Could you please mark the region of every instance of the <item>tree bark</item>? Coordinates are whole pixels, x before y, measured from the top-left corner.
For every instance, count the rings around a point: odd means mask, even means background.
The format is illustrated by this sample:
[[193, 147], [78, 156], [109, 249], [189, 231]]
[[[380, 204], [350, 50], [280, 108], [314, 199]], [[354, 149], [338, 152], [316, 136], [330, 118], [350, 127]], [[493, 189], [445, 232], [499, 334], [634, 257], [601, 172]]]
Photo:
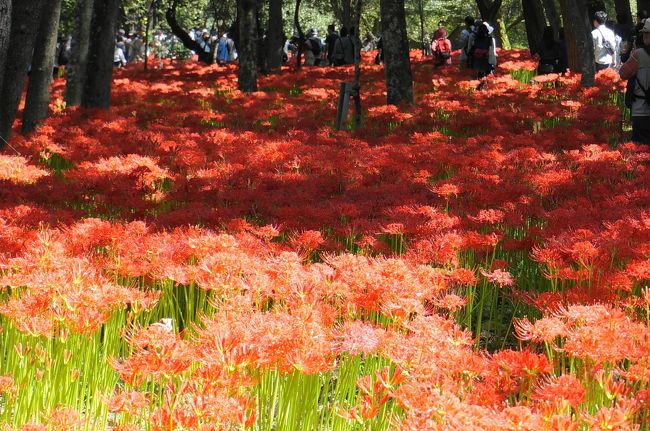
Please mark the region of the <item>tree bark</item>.
[[556, 5], [555, 0], [543, 0], [543, 4], [545, 13], [549, 23], [553, 29], [553, 32], [556, 39], [558, 38], [561, 26], [560, 17], [558, 13]]
[[535, 54], [539, 51], [539, 47], [546, 24], [543, 8], [540, 0], [522, 0], [522, 8], [523, 12], [528, 43], [531, 55]]
[[296, 56], [296, 70], [298, 71], [301, 69], [303, 46], [305, 38], [300, 22], [299, 16], [300, 12], [300, 8], [302, 0], [296, 0], [294, 11], [294, 26], [298, 34], [298, 44]]
[[173, 33], [183, 44], [187, 49], [196, 52], [199, 58], [199, 60], [206, 64], [213, 64], [214, 56], [210, 53], [205, 52], [198, 42], [192, 40], [187, 31], [184, 30], [176, 20], [175, 11], [175, 1], [172, 7], [166, 11], [166, 20]]
[[71, 50], [69, 64], [65, 66], [66, 74], [66, 78], [65, 101], [67, 106], [77, 106], [81, 104], [82, 95], [85, 81], [90, 39], [90, 30], [92, 18], [93, 4], [93, 0], [77, 0], [75, 8], [75, 15], [73, 33], [71, 41]]
[[510, 43], [506, 25], [500, 10], [497, 13], [495, 25], [495, 30], [497, 42], [497, 46], [499, 46], [504, 49], [507, 50], [511, 49], [511, 45]]
[[7, 50], [6, 60], [2, 91], [0, 95], [0, 142], [0, 149], [4, 144], [4, 140], [8, 140], [15, 118], [24, 87], [31, 59], [44, 1], [40, 0], [20, 0], [13, 3], [12, 11], [10, 41]]
[[387, 100], [388, 104], [398, 105], [405, 102], [414, 103], [412, 79], [409, 54], [409, 49], [405, 15], [404, 0], [380, 0], [380, 12], [382, 24], [382, 37], [386, 82]]
[[0, 0], [0, 94], [1, 94], [7, 49], [9, 44], [11, 27], [11, 12], [12, 0]]
[[617, 21], [620, 23], [620, 18], [623, 18], [624, 22], [629, 26], [633, 24], [630, 2], [630, 0], [615, 0], [614, 3]]
[[115, 43], [115, 34], [119, 5], [119, 0], [94, 0], [93, 16], [85, 84], [82, 99], [82, 106], [88, 108], [102, 108], [106, 109], [110, 107], [110, 101]]
[[239, 90], [247, 93], [257, 91], [257, 21], [256, 17], [257, 13], [257, 6], [255, 0], [238, 0], [239, 28], [239, 55], [238, 86]]
[[272, 71], [278, 70], [281, 68], [283, 55], [283, 25], [282, 10], [283, 0], [269, 0], [269, 15], [266, 42], [266, 50], [267, 70]]
[[[505, 30], [505, 26], [500, 23], [498, 18], [499, 18], [500, 9], [502, 5], [502, 0], [495, 0], [491, 2], [488, 0], [475, 0], [482, 20], [490, 24], [495, 26], [495, 37], [497, 45], [502, 47]], [[505, 34], [505, 37], [507, 41], [507, 34]]]
[[61, 0], [48, 0], [44, 6], [40, 25], [36, 39], [23, 117], [22, 132], [27, 133], [33, 130], [47, 117], [50, 99], [50, 85], [52, 81], [61, 6]]
[[587, 13], [587, 7], [584, 0], [561, 0], [560, 2], [565, 25], [565, 32], [569, 64], [569, 68], [573, 71], [580, 71], [582, 74], [581, 83], [583, 87], [589, 87], [594, 85], [595, 79], [595, 69], [594, 50], [591, 35], [591, 25]]

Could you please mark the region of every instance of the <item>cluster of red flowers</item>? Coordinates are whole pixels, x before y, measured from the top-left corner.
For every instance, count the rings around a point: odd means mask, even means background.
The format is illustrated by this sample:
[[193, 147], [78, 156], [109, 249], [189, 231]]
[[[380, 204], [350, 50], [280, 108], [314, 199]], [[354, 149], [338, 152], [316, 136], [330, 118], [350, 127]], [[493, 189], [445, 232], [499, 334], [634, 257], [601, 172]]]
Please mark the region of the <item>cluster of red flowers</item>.
[[[325, 405], [350, 422], [374, 421], [394, 408], [390, 428], [409, 430], [631, 430], [650, 425], [650, 291], [644, 288], [650, 277], [650, 177], [648, 148], [625, 142], [616, 94], [622, 86], [612, 71], [599, 72], [596, 88], [580, 89], [578, 76], [551, 76], [531, 82], [517, 78], [536, 66], [522, 51], [502, 52], [501, 72], [477, 90], [479, 82], [453, 68], [434, 68], [430, 61], [413, 55], [416, 106], [384, 107], [383, 70], [366, 57], [363, 73], [364, 127], [339, 133], [333, 129], [338, 85], [352, 70], [316, 68], [260, 78], [260, 92], [248, 95], [235, 90], [235, 67], [179, 64], [145, 72], [128, 67], [116, 73], [111, 111], [71, 109], [58, 112], [33, 136], [13, 138], [10, 151], [0, 157], [0, 325], [34, 337], [63, 340], [71, 333], [96, 334], [120, 311], [122, 354], [95, 358], [118, 373], [120, 384], [99, 395], [112, 414], [107, 427], [136, 430], [144, 420], [155, 430], [221, 430], [253, 426], [264, 413], [258, 393], [269, 375], [332, 375], [354, 356], [380, 365], [355, 376], [357, 405]], [[90, 423], [89, 413], [70, 404], [30, 418], [26, 429], [48, 429], [61, 416], [68, 429]], [[26, 391], [19, 378], [0, 366], [0, 406], [9, 406]], [[2, 407], [0, 421], [10, 418], [10, 407]], [[3, 348], [7, 356], [20, 346]]]

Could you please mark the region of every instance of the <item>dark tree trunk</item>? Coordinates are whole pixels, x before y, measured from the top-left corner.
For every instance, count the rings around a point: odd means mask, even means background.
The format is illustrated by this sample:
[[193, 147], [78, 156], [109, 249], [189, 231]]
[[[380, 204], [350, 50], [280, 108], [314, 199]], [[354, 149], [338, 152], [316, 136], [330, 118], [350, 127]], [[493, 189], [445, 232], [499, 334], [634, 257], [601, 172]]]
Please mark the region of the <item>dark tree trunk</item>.
[[561, 27], [560, 17], [559, 16], [556, 5], [555, 0], [543, 0], [544, 9], [549, 23], [553, 29], [554, 35], [557, 40], [559, 35], [559, 31]]
[[11, 27], [11, 0], [0, 0], [0, 94], [1, 94], [7, 49], [9, 43]]
[[4, 145], [3, 140], [7, 140], [11, 132], [26, 79], [32, 56], [35, 41], [40, 21], [41, 13], [44, 2], [43, 0], [20, 0], [13, 3], [12, 11], [10, 41], [8, 45], [2, 91], [0, 95], [0, 141], [0, 147]]
[[425, 39], [425, 21], [424, 4], [424, 0], [418, 0], [418, 10], [420, 30], [420, 41], [422, 44], [422, 50], [424, 56], [428, 53], [427, 45], [429, 45]]
[[299, 17], [300, 9], [301, 4], [302, 0], [296, 0], [294, 12], [294, 26], [298, 34], [298, 44], [296, 56], [296, 70], [298, 71], [301, 69], [303, 46], [305, 39], [303, 31], [301, 26]]
[[544, 15], [544, 11], [540, 0], [522, 0], [522, 7], [525, 23], [527, 38], [531, 55], [533, 55], [538, 52], [540, 43], [546, 23]]
[[50, 99], [50, 85], [52, 81], [61, 6], [61, 0], [48, 0], [45, 4], [36, 40], [23, 117], [22, 132], [26, 133], [33, 130], [47, 117]]
[[266, 42], [266, 49], [267, 69], [270, 71], [279, 70], [282, 64], [283, 50], [283, 31], [282, 8], [283, 0], [270, 0], [269, 5], [269, 15]]
[[65, 100], [67, 106], [77, 106], [81, 104], [82, 95], [85, 81], [90, 39], [90, 30], [92, 18], [93, 0], [77, 0], [75, 11], [75, 16], [73, 33], [71, 41], [71, 51], [69, 63], [66, 67], [66, 79]]
[[591, 35], [591, 25], [588, 17], [586, 4], [584, 0], [560, 0], [565, 26], [565, 32], [569, 64], [569, 68], [573, 71], [580, 71], [582, 74], [581, 82], [583, 87], [589, 87], [594, 85], [595, 79], [595, 65], [593, 45]]
[[351, 23], [351, 0], [341, 0], [342, 6], [342, 15], [341, 20], [343, 27], [347, 28], [349, 30], [352, 24]]
[[502, 36], [502, 32], [505, 32], [505, 27], [500, 23], [499, 14], [502, 3], [502, 0], [496, 0], [492, 1], [488, 0], [475, 0], [482, 20], [494, 26], [495, 26], [495, 38], [498, 46], [501, 46]]
[[214, 56], [210, 53], [205, 52], [198, 42], [191, 39], [187, 31], [184, 30], [177, 22], [175, 14], [175, 2], [173, 7], [167, 10], [166, 17], [167, 22], [173, 33], [183, 44], [186, 48], [197, 53], [199, 60], [207, 64], [213, 64]]
[[239, 30], [239, 54], [238, 87], [240, 91], [247, 92], [252, 92], [257, 91], [257, 16], [257, 6], [255, 0], [238, 0]]
[[82, 107], [109, 108], [115, 47], [115, 30], [118, 16], [119, 0], [94, 0], [93, 15], [85, 84], [82, 99]]
[[637, 11], [642, 11], [644, 10], [650, 13], [650, 0], [637, 0]]
[[410, 63], [404, 4], [404, 0], [380, 0], [380, 11], [382, 23], [382, 36], [387, 94], [387, 103], [395, 105], [414, 102], [411, 70]]
[[614, 2], [617, 18], [617, 22], [621, 23], [621, 17], [628, 26], [632, 24], [632, 18], [630, 0], [615, 0]]

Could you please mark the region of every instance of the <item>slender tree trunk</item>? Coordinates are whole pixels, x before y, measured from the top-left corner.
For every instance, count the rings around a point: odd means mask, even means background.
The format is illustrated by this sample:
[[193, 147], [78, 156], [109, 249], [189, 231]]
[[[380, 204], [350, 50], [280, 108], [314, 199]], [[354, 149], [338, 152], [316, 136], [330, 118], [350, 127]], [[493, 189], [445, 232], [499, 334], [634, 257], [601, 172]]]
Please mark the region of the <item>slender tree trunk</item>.
[[94, 7], [88, 61], [82, 103], [82, 107], [110, 108], [110, 101], [115, 43], [115, 30], [117, 22], [119, 0], [95, 0]]
[[65, 68], [66, 72], [66, 79], [65, 100], [67, 106], [77, 106], [81, 104], [82, 97], [85, 80], [90, 39], [90, 30], [92, 18], [93, 0], [77, 0], [75, 11], [75, 16], [73, 33], [71, 41], [71, 51], [69, 63]]
[[269, 15], [267, 31], [266, 46], [266, 51], [267, 67], [269, 71], [279, 70], [281, 68], [283, 55], [283, 23], [282, 10], [283, 0], [270, 0], [269, 5]]
[[12, 0], [0, 0], [0, 94], [1, 94], [7, 49], [9, 44], [11, 27], [11, 12]]
[[360, 30], [360, 21], [362, 6], [362, 0], [356, 0], [355, 4], [354, 23], [355, 31], [353, 39], [354, 49], [354, 91], [355, 113], [355, 127], [357, 128], [361, 126], [362, 114], [361, 98], [360, 91], [361, 93], [360, 76], [361, 49]]
[[294, 26], [298, 34], [298, 44], [296, 56], [296, 70], [299, 71], [302, 65], [302, 58], [303, 46], [305, 38], [300, 22], [299, 16], [300, 12], [300, 8], [302, 0], [296, 0], [294, 12]]
[[573, 71], [580, 71], [582, 74], [581, 82], [583, 87], [589, 87], [594, 85], [595, 79], [595, 69], [594, 50], [591, 35], [591, 25], [587, 13], [587, 8], [584, 0], [560, 0], [565, 26], [565, 32], [569, 64], [569, 68]]
[[10, 135], [24, 87], [31, 59], [44, 1], [40, 0], [20, 0], [13, 3], [12, 10], [10, 41], [7, 52], [2, 91], [0, 95], [0, 143], [0, 148]]
[[418, 0], [418, 10], [420, 29], [420, 41], [422, 44], [422, 49], [423, 55], [426, 55], [428, 51], [427, 48], [425, 38], [424, 19], [425, 21], [424, 10], [424, 0]]
[[540, 0], [522, 0], [522, 8], [523, 12], [528, 43], [531, 56], [538, 52], [544, 29], [546, 25], [543, 8]]
[[341, 0], [342, 2], [342, 25], [349, 30], [352, 25], [351, 20], [351, 0]]
[[632, 17], [631, 10], [630, 0], [614, 0], [614, 4], [617, 17], [617, 22], [621, 16], [626, 21], [624, 21], [627, 25], [631, 25], [632, 21]]
[[495, 0], [491, 2], [488, 0], [475, 0], [480, 13], [482, 20], [494, 26], [495, 28], [495, 32], [494, 36], [496, 40], [497, 46], [503, 46], [504, 35], [508, 46], [509, 44], [509, 40], [507, 36], [505, 25], [500, 20], [500, 9], [502, 4], [502, 0]]
[[544, 10], [549, 23], [553, 29], [554, 36], [557, 39], [559, 35], [559, 31], [561, 27], [560, 17], [558, 13], [555, 0], [542, 0], [543, 2]]
[[61, 0], [48, 0], [43, 9], [39, 31], [36, 39], [28, 88], [23, 116], [22, 132], [26, 133], [33, 130], [47, 117], [50, 99], [50, 85], [52, 81], [61, 6]]
[[380, 0], [380, 12], [382, 23], [382, 37], [386, 80], [387, 100], [388, 104], [398, 105], [405, 102], [410, 103], [414, 102], [411, 70], [410, 63], [404, 4], [404, 0]]
[[238, 81], [238, 88], [245, 93], [257, 91], [257, 22], [256, 15], [257, 9], [256, 0], [238, 0], [239, 27], [239, 58]]

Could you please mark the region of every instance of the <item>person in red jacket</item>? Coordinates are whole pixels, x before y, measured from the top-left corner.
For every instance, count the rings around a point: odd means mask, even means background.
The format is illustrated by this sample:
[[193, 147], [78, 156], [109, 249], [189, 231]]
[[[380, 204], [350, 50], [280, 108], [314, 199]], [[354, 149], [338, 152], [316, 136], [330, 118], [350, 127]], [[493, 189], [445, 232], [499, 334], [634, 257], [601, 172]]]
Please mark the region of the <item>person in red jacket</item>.
[[444, 27], [440, 27], [435, 31], [433, 40], [431, 44], [432, 51], [434, 58], [434, 63], [436, 67], [447, 65], [451, 64], [451, 56], [452, 46], [451, 42], [447, 37], [447, 32]]

